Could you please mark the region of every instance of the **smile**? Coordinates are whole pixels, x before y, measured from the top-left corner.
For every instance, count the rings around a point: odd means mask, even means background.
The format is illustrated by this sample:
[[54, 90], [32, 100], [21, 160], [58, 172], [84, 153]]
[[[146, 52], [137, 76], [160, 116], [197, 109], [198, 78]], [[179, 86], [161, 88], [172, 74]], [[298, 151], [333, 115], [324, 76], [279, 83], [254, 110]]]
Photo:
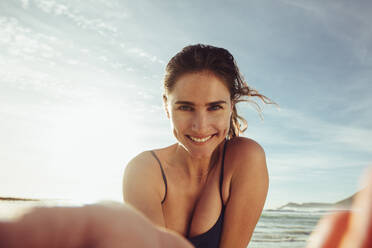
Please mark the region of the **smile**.
[[208, 137], [200, 138], [194, 137], [187, 135], [187, 137], [191, 139], [193, 141], [198, 143], [202, 143], [207, 141], [213, 137], [215, 135], [206, 136]]

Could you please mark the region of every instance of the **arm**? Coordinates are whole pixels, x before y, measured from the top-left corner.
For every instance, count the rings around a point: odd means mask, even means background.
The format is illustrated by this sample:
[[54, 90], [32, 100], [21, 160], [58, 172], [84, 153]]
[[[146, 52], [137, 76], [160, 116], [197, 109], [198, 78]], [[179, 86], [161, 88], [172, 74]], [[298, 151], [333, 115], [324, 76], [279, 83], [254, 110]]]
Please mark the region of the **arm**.
[[39, 247], [58, 248], [80, 248], [84, 247], [95, 248], [102, 248], [106, 247], [115, 248], [125, 247], [152, 248], [190, 248], [192, 247], [184, 238], [177, 234], [154, 226], [151, 222], [140, 213], [134, 209], [122, 204], [109, 205], [92, 205], [81, 207], [65, 207], [37, 208], [33, 210], [19, 219], [11, 222], [0, 222], [0, 248], [15, 248], [20, 247], [35, 248]]
[[160, 169], [156, 162], [149, 152], [143, 152], [129, 162], [126, 168], [123, 180], [123, 197], [125, 202], [133, 206], [141, 212], [155, 224], [165, 228], [165, 224], [162, 209], [161, 202], [165, 193], [165, 189], [163, 183]]
[[230, 193], [225, 212], [222, 237], [220, 247], [247, 247], [262, 211], [265, 202], [268, 189], [268, 175], [265, 154], [263, 150], [257, 143], [252, 140], [244, 138], [238, 138], [232, 142], [229, 154], [229, 162], [232, 167], [232, 173], [230, 185]]

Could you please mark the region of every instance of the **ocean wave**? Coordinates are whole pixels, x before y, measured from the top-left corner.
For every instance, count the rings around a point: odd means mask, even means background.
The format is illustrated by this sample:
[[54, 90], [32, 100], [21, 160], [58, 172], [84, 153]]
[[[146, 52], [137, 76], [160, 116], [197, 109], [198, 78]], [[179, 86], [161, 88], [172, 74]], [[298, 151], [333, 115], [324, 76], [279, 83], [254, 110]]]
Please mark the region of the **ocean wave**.
[[310, 214], [308, 213], [323, 214], [328, 213], [336, 211], [341, 211], [338, 209], [328, 209], [310, 208], [285, 208], [281, 209], [269, 209], [262, 211], [265, 212], [271, 213], [269, 212], [278, 213], [303, 213]]
[[303, 231], [299, 230], [295, 230], [293, 231], [283, 231], [282, 233], [294, 235], [310, 235], [311, 233], [311, 231]]
[[264, 235], [266, 236], [252, 238], [252, 241], [257, 243], [261, 243], [263, 242], [267, 243], [272, 242], [281, 242], [279, 243], [286, 242], [306, 242], [307, 240], [307, 238], [305, 238], [297, 236], [282, 236]]

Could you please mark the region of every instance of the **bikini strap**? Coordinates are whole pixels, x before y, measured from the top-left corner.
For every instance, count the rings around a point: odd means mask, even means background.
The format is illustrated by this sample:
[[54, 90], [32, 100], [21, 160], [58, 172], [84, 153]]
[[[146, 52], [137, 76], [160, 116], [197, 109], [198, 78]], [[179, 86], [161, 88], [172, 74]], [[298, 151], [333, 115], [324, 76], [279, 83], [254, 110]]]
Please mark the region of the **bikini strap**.
[[222, 189], [223, 179], [224, 169], [225, 153], [228, 140], [226, 140], [224, 144], [222, 158], [221, 164], [220, 181], [220, 194], [222, 202], [223, 205]]
[[152, 151], [150, 151], [153, 156], [154, 156], [158, 163], [160, 167], [163, 179], [165, 186], [165, 194], [163, 200], [162, 199], [161, 203], [162, 205], [165, 200], [167, 195], [167, 182], [163, 167], [162, 166], [162, 165], [159, 159], [155, 153], [155, 152], [151, 150]]

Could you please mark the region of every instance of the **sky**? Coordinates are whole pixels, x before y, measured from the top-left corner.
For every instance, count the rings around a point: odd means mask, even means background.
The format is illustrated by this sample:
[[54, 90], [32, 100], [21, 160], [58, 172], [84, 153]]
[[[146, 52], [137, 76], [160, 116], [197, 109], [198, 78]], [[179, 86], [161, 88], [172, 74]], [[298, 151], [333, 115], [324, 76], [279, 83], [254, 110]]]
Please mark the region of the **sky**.
[[162, 105], [162, 81], [167, 61], [185, 46], [200, 43], [226, 48], [233, 54], [241, 71], [249, 85], [276, 102], [281, 107], [263, 106], [263, 120], [252, 105], [240, 103], [238, 109], [248, 122], [248, 128], [244, 135], [257, 141], [265, 150], [270, 179], [270, 186], [265, 208], [274, 208], [290, 202], [335, 202], [351, 195], [361, 188], [359, 178], [372, 163], [372, 33], [370, 29], [372, 2], [360, 0], [352, 1], [259, 0], [241, 1], [185, 1], [59, 0], [0, 0], [0, 196], [25, 197], [48, 199], [70, 199], [86, 203], [104, 200], [122, 201], [122, 177], [126, 164], [137, 154], [143, 151], [167, 146], [175, 142]]

